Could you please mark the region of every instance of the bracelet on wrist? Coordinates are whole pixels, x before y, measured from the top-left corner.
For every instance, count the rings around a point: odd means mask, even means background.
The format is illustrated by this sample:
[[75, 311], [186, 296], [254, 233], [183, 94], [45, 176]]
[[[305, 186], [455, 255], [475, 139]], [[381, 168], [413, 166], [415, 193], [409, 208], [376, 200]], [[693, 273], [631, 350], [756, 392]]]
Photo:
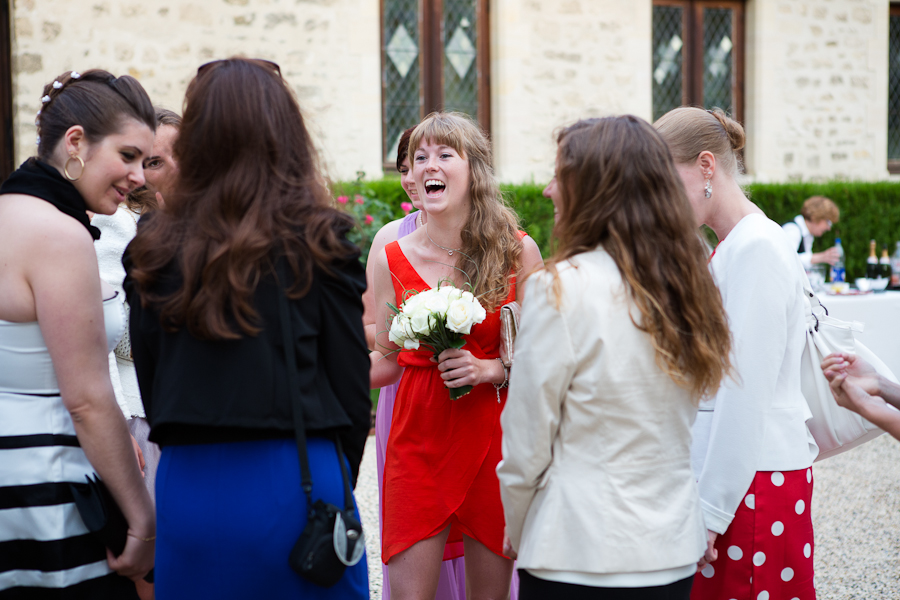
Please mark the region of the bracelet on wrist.
[[136, 539], [143, 542], [150, 542], [155, 540], [156, 539], [156, 535], [155, 535], [148, 537], [141, 537], [130, 532], [128, 532], [127, 535]]
[[494, 383], [495, 390], [497, 394], [497, 399], [499, 404], [501, 402], [500, 393], [500, 389], [507, 388], [509, 385], [509, 375], [510, 371], [508, 367], [504, 364], [501, 358], [496, 358], [496, 360], [500, 362], [504, 372], [504, 381], [500, 384]]

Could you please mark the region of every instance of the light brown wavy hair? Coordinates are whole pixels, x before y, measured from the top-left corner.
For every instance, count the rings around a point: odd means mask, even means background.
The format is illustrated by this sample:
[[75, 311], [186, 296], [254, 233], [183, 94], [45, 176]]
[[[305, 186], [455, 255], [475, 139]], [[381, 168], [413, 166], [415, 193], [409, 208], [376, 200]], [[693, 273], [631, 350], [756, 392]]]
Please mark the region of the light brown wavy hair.
[[701, 396], [715, 392], [730, 369], [729, 355], [731, 340], [721, 296], [708, 270], [705, 250], [693, 221], [693, 213], [671, 155], [664, 141], [648, 123], [632, 115], [580, 121], [558, 133], [557, 177], [561, 198], [557, 205], [558, 217], [553, 233], [558, 243], [555, 255], [546, 263], [556, 290], [557, 302], [561, 302], [557, 264], [601, 245], [617, 264], [631, 299], [640, 312], [640, 319], [631, 318], [637, 328], [650, 334], [658, 366], [678, 384]]
[[455, 266], [465, 273], [487, 310], [491, 311], [504, 302], [510, 291], [510, 276], [518, 272], [523, 246], [518, 234], [519, 224], [517, 215], [506, 205], [493, 171], [491, 148], [487, 135], [466, 115], [459, 113], [431, 113], [414, 129], [409, 142], [409, 155], [413, 156], [423, 142], [450, 146], [468, 162], [471, 211], [461, 233], [462, 244]]
[[352, 218], [336, 209], [320, 174], [317, 155], [295, 98], [273, 63], [253, 59], [233, 58], [203, 65], [187, 89], [181, 131], [173, 149], [180, 168], [174, 194], [166, 202], [166, 210], [155, 211], [141, 226], [129, 249], [132, 262], [131, 274], [141, 294], [142, 304], [159, 310], [162, 323], [169, 331], [185, 327], [199, 339], [223, 340], [258, 334], [261, 322], [253, 303], [255, 290], [262, 277], [274, 273], [273, 263], [283, 255], [294, 277], [288, 296], [300, 298], [308, 291], [316, 266], [328, 273], [330, 265], [358, 257], [360, 250], [345, 240], [345, 234], [353, 225]]

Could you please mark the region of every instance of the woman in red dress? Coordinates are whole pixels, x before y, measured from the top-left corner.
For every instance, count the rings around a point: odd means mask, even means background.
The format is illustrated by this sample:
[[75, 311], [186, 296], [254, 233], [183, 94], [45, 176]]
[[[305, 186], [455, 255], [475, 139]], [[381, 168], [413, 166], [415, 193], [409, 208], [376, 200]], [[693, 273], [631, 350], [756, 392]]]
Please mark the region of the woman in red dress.
[[[437, 113], [426, 118], [413, 133], [409, 145], [417, 191], [427, 217], [427, 225], [387, 247], [376, 259], [375, 289], [378, 324], [389, 322], [388, 304], [400, 305], [406, 290], [423, 291], [449, 279], [459, 288], [470, 282], [489, 316], [473, 328], [462, 349], [444, 351], [435, 363], [429, 350], [391, 352], [398, 348], [389, 341], [386, 329], [378, 333], [377, 346], [388, 356], [373, 352], [372, 387], [379, 387], [398, 379], [400, 368], [405, 366], [395, 402], [384, 470], [382, 560], [390, 566], [391, 595], [396, 600], [434, 597], [442, 559], [465, 552], [467, 597], [507, 598], [513, 562], [502, 554], [504, 520], [495, 468], [501, 457], [500, 415], [505, 402], [508, 373], [499, 360], [499, 306], [517, 299], [516, 280], [543, 264], [535, 242], [519, 232], [516, 216], [504, 203], [492, 171], [490, 145], [478, 126], [462, 115]], [[447, 389], [473, 385], [473, 391], [453, 402]]]

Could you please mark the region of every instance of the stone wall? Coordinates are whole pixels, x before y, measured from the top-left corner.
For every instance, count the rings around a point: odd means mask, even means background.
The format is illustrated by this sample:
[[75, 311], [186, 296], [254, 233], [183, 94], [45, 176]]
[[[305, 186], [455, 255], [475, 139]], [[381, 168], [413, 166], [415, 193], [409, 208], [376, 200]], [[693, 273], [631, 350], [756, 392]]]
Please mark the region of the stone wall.
[[154, 102], [180, 112], [184, 92], [198, 66], [210, 60], [239, 55], [275, 60], [295, 91], [308, 124], [325, 159], [330, 177], [354, 179], [359, 170], [374, 178], [381, 175], [381, 110], [379, 8], [377, 0], [82, 0], [15, 0], [13, 14], [14, 117], [17, 161], [35, 153], [34, 119], [43, 86], [61, 72], [99, 67], [117, 74], [131, 74], [142, 82]]
[[747, 18], [746, 122], [748, 137], [746, 162], [749, 175], [760, 181], [847, 179], [882, 179], [887, 177], [887, 150], [888, 0], [749, 0]]
[[[209, 60], [239, 54], [275, 60], [295, 90], [332, 178], [354, 178], [360, 170], [368, 177], [381, 176], [381, 65], [378, 0], [14, 0], [13, 16], [14, 105], [17, 161], [34, 153], [34, 118], [43, 85], [64, 70], [98, 67], [139, 77], [156, 103], [179, 110], [185, 89], [197, 66]], [[760, 181], [813, 180], [834, 178], [875, 179], [886, 178], [888, 0], [748, 0], [746, 25], [745, 122], [749, 139], [745, 159], [750, 176]], [[581, 117], [628, 113], [651, 118], [651, 48], [652, 0], [490, 0], [492, 131], [498, 175], [504, 182], [545, 181], [552, 175], [555, 153], [554, 130]]]
[[621, 1], [617, 0], [494, 0], [492, 7], [491, 75], [492, 79], [492, 125], [497, 171], [501, 180], [512, 182], [532, 181], [545, 182], [553, 175], [555, 156], [554, 130], [579, 118], [628, 113], [651, 119], [651, 0]]

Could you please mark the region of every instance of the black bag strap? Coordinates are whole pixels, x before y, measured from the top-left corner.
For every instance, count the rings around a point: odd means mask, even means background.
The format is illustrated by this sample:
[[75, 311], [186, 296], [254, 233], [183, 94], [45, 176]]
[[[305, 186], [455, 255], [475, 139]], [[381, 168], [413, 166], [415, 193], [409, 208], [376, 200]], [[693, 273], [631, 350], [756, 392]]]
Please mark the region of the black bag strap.
[[[301, 474], [301, 486], [307, 497], [308, 505], [312, 511], [313, 502], [312, 497], [312, 488], [313, 484], [308, 459], [302, 402], [296, 384], [298, 374], [287, 293], [288, 281], [284, 266], [284, 259], [279, 259], [277, 265], [277, 274], [280, 291], [279, 296], [279, 312], [282, 325], [282, 336], [289, 376], [288, 389], [291, 400]], [[344, 486], [344, 493], [345, 509], [350, 509], [354, 507], [349, 475], [345, 462], [340, 436], [335, 436], [335, 443]]]

